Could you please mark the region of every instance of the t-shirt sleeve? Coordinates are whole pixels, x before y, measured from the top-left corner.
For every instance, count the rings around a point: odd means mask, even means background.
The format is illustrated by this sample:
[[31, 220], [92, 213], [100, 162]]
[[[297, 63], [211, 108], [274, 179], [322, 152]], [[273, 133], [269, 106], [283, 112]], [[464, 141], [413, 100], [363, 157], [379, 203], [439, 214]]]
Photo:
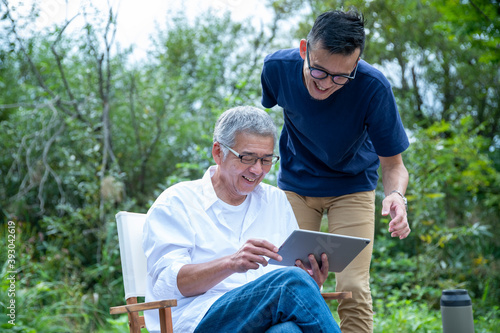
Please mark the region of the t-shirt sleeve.
[[375, 149], [377, 155], [384, 157], [390, 157], [401, 153], [409, 147], [409, 140], [402, 123], [391, 87], [390, 85], [382, 88], [375, 94], [371, 102], [370, 111], [367, 121], [368, 127], [368, 133]]
[[272, 75], [270, 75], [271, 70], [269, 63], [265, 59], [263, 69], [261, 75], [262, 97], [261, 102], [263, 106], [267, 108], [271, 108], [277, 104], [277, 97], [274, 90], [277, 87], [273, 87], [272, 79]]

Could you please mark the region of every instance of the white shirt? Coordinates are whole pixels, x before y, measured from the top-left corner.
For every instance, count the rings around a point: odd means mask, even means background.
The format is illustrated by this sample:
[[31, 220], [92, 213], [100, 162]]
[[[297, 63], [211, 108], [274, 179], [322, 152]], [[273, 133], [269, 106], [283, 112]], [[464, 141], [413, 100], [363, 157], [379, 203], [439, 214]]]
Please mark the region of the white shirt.
[[247, 197], [241, 205], [235, 206], [229, 204], [219, 199], [217, 204], [221, 206], [222, 210], [222, 214], [227, 222], [229, 226], [235, 234], [241, 236], [241, 232], [246, 214], [251, 200]]
[[[148, 271], [146, 301], [151, 301], [176, 298], [178, 306], [172, 308], [173, 325], [176, 332], [192, 332], [196, 327], [214, 302], [225, 293], [258, 278], [267, 272], [282, 267], [271, 265], [242, 273], [233, 274], [203, 294], [193, 297], [183, 297], [177, 286], [177, 275], [182, 265], [202, 263], [237, 252], [247, 239], [254, 238], [265, 239], [279, 247], [293, 230], [299, 229], [291, 207], [283, 191], [275, 187], [261, 183], [247, 196], [248, 206], [240, 228], [235, 228], [223, 213], [225, 209], [216, 195], [211, 179], [217, 167], [212, 165], [207, 171], [202, 179], [179, 183], [165, 190], [157, 199], [148, 212], [144, 232], [143, 247], [147, 260]], [[152, 333], [159, 331], [158, 311], [145, 311], [147, 330]]]

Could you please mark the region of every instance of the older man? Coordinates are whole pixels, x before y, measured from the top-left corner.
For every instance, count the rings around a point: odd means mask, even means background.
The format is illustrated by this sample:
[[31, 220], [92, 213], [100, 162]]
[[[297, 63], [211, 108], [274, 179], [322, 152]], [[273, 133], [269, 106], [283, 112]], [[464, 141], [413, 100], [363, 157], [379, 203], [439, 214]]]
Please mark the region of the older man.
[[[202, 179], [177, 184], [164, 191], [149, 210], [144, 233], [144, 250], [147, 257], [148, 281], [147, 301], [176, 297], [178, 305], [173, 311], [174, 331], [186, 332], [340, 332], [338, 327], [320, 293], [320, 287], [328, 276], [328, 260], [323, 254], [321, 269], [315, 259], [311, 256], [312, 271], [306, 271], [301, 261], [294, 267], [283, 268], [267, 264], [268, 259], [282, 260], [277, 253], [278, 247], [298, 225], [286, 196], [280, 189], [260, 183], [280, 157], [273, 155], [276, 139], [276, 129], [268, 113], [253, 107], [237, 107], [224, 112], [216, 122], [212, 152], [216, 165], [209, 168]], [[158, 318], [152, 313], [146, 313], [146, 324], [151, 333], [159, 330]]]

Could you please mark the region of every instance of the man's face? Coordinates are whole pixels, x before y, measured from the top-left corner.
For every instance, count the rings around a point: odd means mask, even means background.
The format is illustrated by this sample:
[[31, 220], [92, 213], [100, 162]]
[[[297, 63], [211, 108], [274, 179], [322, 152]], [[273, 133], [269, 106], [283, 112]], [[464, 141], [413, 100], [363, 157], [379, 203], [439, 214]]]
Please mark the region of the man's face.
[[[240, 204], [245, 199], [248, 194], [252, 192], [270, 170], [273, 165], [263, 165], [260, 159], [254, 165], [244, 164], [240, 160], [235, 154], [229, 152], [224, 160], [223, 153], [219, 143], [214, 143], [212, 152], [215, 160], [218, 165], [218, 169], [216, 173], [212, 178], [213, 185], [218, 197], [227, 203], [235, 205]], [[273, 156], [274, 138], [270, 136], [263, 137], [247, 133], [239, 133], [236, 137], [236, 143], [232, 149], [242, 155], [251, 155], [257, 157]]]
[[343, 86], [335, 84], [329, 75], [326, 79], [316, 79], [311, 76], [309, 66], [322, 70], [333, 75], [339, 74], [344, 75], [350, 75], [355, 68], [359, 57], [360, 51], [356, 50], [352, 55], [346, 56], [339, 54], [331, 54], [326, 50], [320, 47], [319, 43], [315, 46], [309, 45], [309, 65], [307, 59], [307, 40], [301, 40], [300, 49], [300, 54], [303, 60], [304, 58], [303, 75], [303, 81], [311, 97], [317, 100], [324, 100], [331, 96], [336, 91], [342, 88]]

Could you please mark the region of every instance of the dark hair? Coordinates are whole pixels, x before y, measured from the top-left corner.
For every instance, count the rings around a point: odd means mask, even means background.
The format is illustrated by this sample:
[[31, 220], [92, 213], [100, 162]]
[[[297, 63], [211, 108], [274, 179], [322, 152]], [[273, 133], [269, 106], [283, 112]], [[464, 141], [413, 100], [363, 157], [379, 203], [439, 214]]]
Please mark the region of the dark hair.
[[312, 48], [319, 46], [333, 54], [351, 55], [356, 49], [360, 48], [360, 56], [363, 51], [365, 43], [364, 18], [356, 9], [352, 9], [347, 12], [343, 12], [339, 10], [331, 11], [326, 12], [318, 16], [312, 28], [307, 37], [309, 44]]

